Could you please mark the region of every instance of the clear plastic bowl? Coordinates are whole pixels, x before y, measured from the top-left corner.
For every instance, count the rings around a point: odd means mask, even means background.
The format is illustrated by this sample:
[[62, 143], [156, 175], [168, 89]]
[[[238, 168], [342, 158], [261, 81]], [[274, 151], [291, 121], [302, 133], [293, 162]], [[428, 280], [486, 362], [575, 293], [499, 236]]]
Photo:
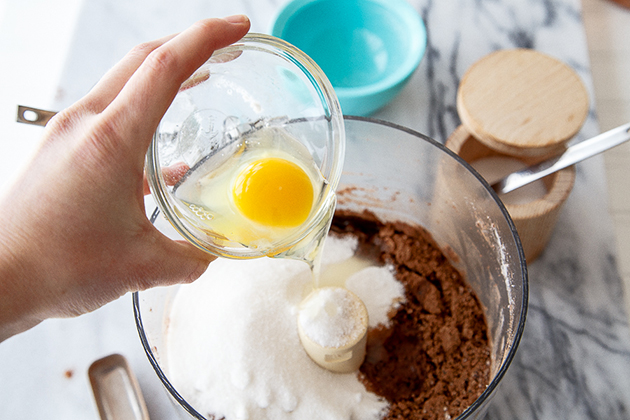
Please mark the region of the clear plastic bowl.
[[[321, 69], [304, 53], [282, 40], [262, 34], [248, 34], [240, 41], [218, 51], [184, 83], [159, 125], [147, 154], [146, 169], [151, 191], [162, 212], [180, 235], [198, 247], [213, 254], [230, 258], [251, 258], [274, 254], [291, 248], [320, 226], [334, 203], [334, 193], [343, 167], [345, 136], [343, 119], [337, 98], [331, 85]], [[288, 152], [310, 155], [321, 176], [326, 180], [306, 221], [279, 239], [260, 246], [243, 243], [198, 220], [213, 218], [217, 213], [204, 208], [201, 212], [178, 196], [181, 185], [194, 177], [201, 177], [233, 155], [243, 150], [240, 146], [261, 130], [281, 130], [297, 142], [299, 148]], [[180, 180], [174, 182], [166, 177], [163, 169], [175, 166], [184, 167], [187, 171]]]
[[[346, 190], [340, 197], [338, 207], [353, 210], [369, 209], [385, 220], [399, 220], [419, 224], [429, 231], [451, 258], [452, 262], [460, 269], [480, 300], [488, 323], [492, 350], [491, 379], [489, 385], [477, 400], [460, 415], [458, 419], [478, 419], [483, 417], [486, 407], [513, 359], [524, 328], [527, 308], [528, 286], [526, 263], [516, 230], [504, 206], [487, 184], [469, 165], [442, 145], [414, 131], [385, 122], [355, 117], [346, 117], [347, 156], [338, 190]], [[169, 373], [164, 363], [165, 354], [164, 329], [167, 322], [171, 299], [177, 291], [178, 285], [135, 293], [133, 299], [136, 322], [142, 343], [150, 362], [183, 415], [204, 419], [169, 382]], [[202, 372], [209, 376], [213, 372]]]

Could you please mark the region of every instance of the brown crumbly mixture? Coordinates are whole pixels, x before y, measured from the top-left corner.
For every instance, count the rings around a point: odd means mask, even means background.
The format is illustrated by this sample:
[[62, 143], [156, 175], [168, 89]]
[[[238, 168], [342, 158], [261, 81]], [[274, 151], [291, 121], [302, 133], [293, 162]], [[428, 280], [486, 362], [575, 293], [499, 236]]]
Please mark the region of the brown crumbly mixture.
[[382, 223], [370, 212], [357, 213], [336, 211], [331, 231], [339, 235], [350, 234], [359, 238], [359, 251], [396, 268], [396, 277], [405, 286], [406, 302], [398, 308], [389, 327], [379, 327], [368, 331], [367, 357], [360, 370], [360, 377], [367, 389], [390, 401], [390, 410], [385, 418], [405, 420], [455, 418], [474, 402], [488, 385], [490, 372], [490, 347], [485, 316], [473, 290], [467, 285], [462, 276], [449, 262], [432, 238], [423, 228], [402, 223]]

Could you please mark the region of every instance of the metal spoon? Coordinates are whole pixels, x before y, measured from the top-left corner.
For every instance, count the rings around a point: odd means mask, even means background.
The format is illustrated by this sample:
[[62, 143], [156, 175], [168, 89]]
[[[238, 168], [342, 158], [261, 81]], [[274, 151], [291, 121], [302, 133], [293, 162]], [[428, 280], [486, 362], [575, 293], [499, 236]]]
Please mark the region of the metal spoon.
[[623, 143], [630, 140], [630, 123], [628, 123], [598, 135], [590, 139], [583, 141], [568, 148], [563, 154], [527, 168], [508, 175], [491, 186], [497, 194], [505, 194], [544, 177]]

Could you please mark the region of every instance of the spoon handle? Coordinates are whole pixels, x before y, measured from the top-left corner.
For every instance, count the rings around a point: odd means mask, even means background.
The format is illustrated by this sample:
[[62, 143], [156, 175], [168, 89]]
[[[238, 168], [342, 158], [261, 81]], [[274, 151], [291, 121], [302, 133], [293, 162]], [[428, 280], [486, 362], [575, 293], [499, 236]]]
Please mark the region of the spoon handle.
[[598, 135], [590, 139], [581, 142], [570, 147], [561, 155], [519, 171], [513, 173], [505, 177], [491, 186], [497, 194], [505, 194], [544, 177], [623, 143], [630, 140], [630, 123], [628, 123]]
[[88, 370], [88, 375], [101, 420], [149, 420], [149, 416], [145, 401], [137, 379], [125, 357], [119, 354], [112, 354], [92, 363]]

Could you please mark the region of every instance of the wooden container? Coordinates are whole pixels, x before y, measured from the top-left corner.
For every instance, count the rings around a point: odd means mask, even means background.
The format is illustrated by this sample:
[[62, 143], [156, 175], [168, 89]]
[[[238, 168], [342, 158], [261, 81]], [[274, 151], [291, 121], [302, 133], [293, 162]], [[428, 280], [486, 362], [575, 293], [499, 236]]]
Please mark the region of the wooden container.
[[[564, 152], [567, 142], [579, 131], [588, 113], [588, 94], [578, 75], [562, 62], [536, 51], [523, 49], [497, 51], [483, 58], [471, 66], [462, 79], [458, 90], [457, 107], [462, 124], [454, 131], [446, 142], [446, 146], [472, 165], [484, 158], [495, 157], [497, 161], [518, 159], [526, 167]], [[516, 203], [508, 201], [508, 195], [501, 197], [516, 226], [528, 262], [535, 260], [544, 249], [551, 235], [561, 208], [571, 192], [575, 178], [575, 168], [569, 167], [541, 180], [542, 193]]]

